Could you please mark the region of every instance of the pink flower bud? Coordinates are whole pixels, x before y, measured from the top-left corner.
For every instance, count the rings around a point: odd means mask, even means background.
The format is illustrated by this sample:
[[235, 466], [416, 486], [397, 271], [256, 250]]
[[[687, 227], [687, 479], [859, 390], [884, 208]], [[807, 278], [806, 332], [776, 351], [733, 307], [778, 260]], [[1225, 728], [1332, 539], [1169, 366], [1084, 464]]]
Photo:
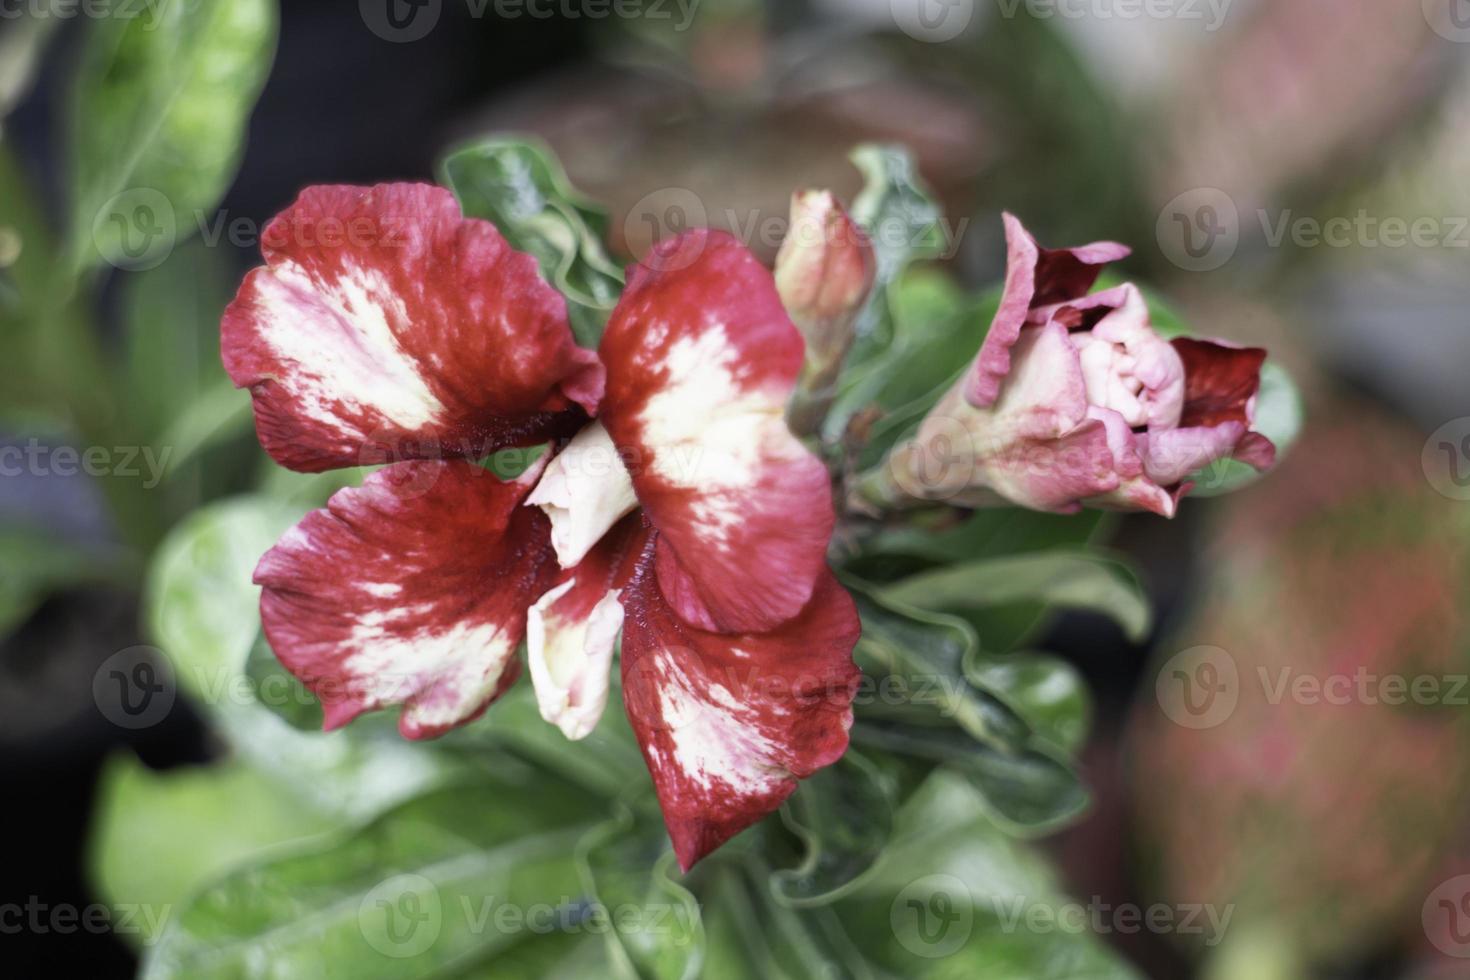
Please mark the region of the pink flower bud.
[[788, 313], [806, 341], [804, 368], [792, 412], [792, 427], [800, 433], [814, 431], [830, 404], [833, 384], [855, 336], [855, 322], [873, 286], [876, 264], [873, 249], [866, 235], [828, 191], [804, 191], [793, 195], [789, 230], [776, 258], [775, 273], [777, 289]]
[[941, 501], [972, 507], [1009, 503], [1043, 511], [1073, 513], [1085, 506], [1174, 514], [1178, 499], [1191, 487], [1184, 478], [1214, 461], [1232, 457], [1264, 470], [1274, 463], [1274, 445], [1251, 429], [1265, 351], [1194, 339], [1166, 340], [1153, 329], [1142, 293], [1130, 284], [1088, 294], [1105, 264], [1128, 254], [1125, 247], [1106, 242], [1067, 250], [1041, 249], [1015, 218], [1007, 214], [1008, 272], [1001, 304], [971, 368], [924, 419], [915, 438], [895, 448], [884, 465], [858, 487], [862, 504], [892, 505], [907, 500]]

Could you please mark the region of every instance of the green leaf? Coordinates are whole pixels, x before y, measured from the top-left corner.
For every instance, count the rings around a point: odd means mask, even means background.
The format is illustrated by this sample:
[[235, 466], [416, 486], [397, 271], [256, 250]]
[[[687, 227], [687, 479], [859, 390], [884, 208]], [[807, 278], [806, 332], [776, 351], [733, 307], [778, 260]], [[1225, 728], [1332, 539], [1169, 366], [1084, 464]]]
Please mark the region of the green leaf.
[[1091, 701], [1085, 680], [1075, 666], [1063, 659], [1045, 654], [1026, 653], [1002, 656], [973, 656], [966, 662], [966, 675], [978, 686], [994, 694], [1025, 720], [1038, 736], [1070, 754], [1080, 750], [1088, 733], [1091, 711]]
[[1141, 642], [1148, 634], [1151, 618], [1146, 596], [1134, 573], [1124, 562], [1089, 552], [1053, 551], [988, 559], [949, 566], [911, 576], [884, 588], [885, 597], [924, 609], [939, 611], [969, 610], [1027, 602], [1102, 613], [1114, 619], [1133, 642]]
[[[848, 579], [862, 617], [863, 629], [854, 657], [875, 685], [876, 696], [861, 701], [853, 741], [887, 752], [952, 767], [964, 773], [982, 792], [992, 816], [1016, 834], [1044, 832], [1066, 823], [1086, 809], [1088, 797], [1060, 746], [1033, 730], [1025, 716], [1008, 704], [1015, 691], [999, 694], [980, 685], [981, 674], [968, 669], [978, 661], [978, 643], [972, 626], [957, 618], [906, 606], [887, 596], [884, 590]], [[1046, 730], [1053, 732], [1062, 719], [1051, 717]]]
[[210, 0], [141, 4], [128, 0], [112, 0], [105, 16], [94, 19], [76, 78], [71, 154], [72, 205], [70, 252], [74, 269], [102, 261], [128, 268], [145, 268], [157, 263], [177, 241], [197, 227], [218, 202], [238, 167], [246, 121], [268, 73], [275, 43], [277, 12], [274, 0]]
[[631, 810], [621, 806], [615, 818], [589, 832], [576, 848], [582, 884], [612, 928], [607, 929], [607, 954], [621, 976], [651, 980], [696, 980], [701, 974], [706, 944], [698, 901], [686, 888], [671, 877], [678, 869], [663, 826], [655, 819], [640, 827]]
[[233, 272], [223, 260], [223, 253], [197, 242], [178, 248], [160, 266], [128, 277], [123, 284], [125, 317], [124, 368], [126, 402], [131, 429], [170, 449], [170, 466], [176, 469], [185, 457], [212, 440], [245, 430], [250, 418], [248, 394], [237, 391], [226, 376], [220, 359], [219, 322], [233, 291]]
[[847, 936], [831, 907], [793, 908], [774, 902], [765, 888], [771, 871], [756, 857], [745, 868], [732, 864], [722, 864], [707, 887], [704, 914], [708, 944], [706, 976], [732, 980], [808, 980], [812, 978], [855, 978], [875, 980], [877, 976]]
[[[1035, 851], [1009, 838], [985, 813], [983, 802], [972, 785], [941, 771], [930, 778], [899, 812], [894, 840], [875, 870], [854, 893], [834, 906], [844, 932], [878, 974], [924, 980], [1134, 980], [1138, 977], [1093, 934], [1057, 914], [1069, 904], [1053, 871]], [[1047, 914], [1031, 917], [1032, 910]]]
[[88, 849], [90, 874], [103, 899], [115, 906], [138, 906], [133, 928], [115, 930], [131, 943], [148, 945], [155, 941], [171, 910], [180, 908], [193, 891], [210, 879], [274, 846], [308, 838], [333, 828], [332, 822], [303, 809], [255, 771], [234, 762], [153, 773], [130, 753], [110, 757], [102, 772]]
[[774, 871], [769, 885], [777, 901], [792, 907], [827, 905], [852, 889], [877, 860], [892, 831], [894, 787], [884, 773], [855, 750], [850, 749], [838, 762], [803, 780], [783, 806], [780, 813], [787, 828], [800, 839], [807, 853], [799, 867]]
[[876, 398], [876, 392], [886, 381], [891, 363], [907, 341], [900, 339], [896, 309], [895, 287], [911, 263], [942, 254], [948, 243], [937, 204], [919, 179], [913, 157], [902, 147], [865, 144], [856, 148], [850, 157], [866, 179], [865, 187], [853, 204], [852, 215], [872, 239], [877, 266], [874, 287], [856, 323], [857, 337], [839, 385], [839, 395], [824, 424], [823, 433], [828, 442], [838, 442], [852, 417]]
[[595, 348], [609, 313], [622, 292], [622, 272], [605, 251], [607, 212], [574, 189], [551, 150], [538, 142], [513, 138], [490, 139], [453, 151], [440, 165], [444, 182], [454, 192], [465, 215], [493, 222], [515, 248], [535, 255], [546, 279], [566, 297], [574, 331], [582, 345]]
[[976, 741], [966, 732], [955, 729], [913, 725], [865, 724], [853, 728], [854, 741], [878, 749], [945, 765], [966, 777], [981, 794], [987, 812], [995, 824], [1014, 836], [1041, 836], [1067, 825], [1088, 809], [1089, 798], [1068, 761], [1053, 747], [1035, 738], [1026, 739], [1021, 748], [1007, 749]]
[[62, 20], [55, 12], [55, 0], [43, 1], [7, 11], [8, 22], [5, 33], [0, 34], [0, 124], [28, 92], [34, 80], [47, 44]]
[[542, 774], [528, 774], [524, 780], [507, 775], [481, 785], [456, 787], [405, 803], [358, 831], [230, 875], [202, 891], [173, 917], [145, 963], [142, 975], [150, 980], [229, 978], [259, 974], [264, 963], [273, 977], [413, 978], [465, 969], [540, 936], [577, 929], [583, 906], [571, 849], [587, 828], [580, 790]]

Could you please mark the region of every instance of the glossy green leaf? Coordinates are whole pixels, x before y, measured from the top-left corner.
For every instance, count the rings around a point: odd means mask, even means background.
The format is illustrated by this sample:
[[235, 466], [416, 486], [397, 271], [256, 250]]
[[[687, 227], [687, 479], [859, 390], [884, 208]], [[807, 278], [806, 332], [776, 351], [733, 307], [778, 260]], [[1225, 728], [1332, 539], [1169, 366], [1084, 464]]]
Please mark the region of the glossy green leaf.
[[1061, 658], [1044, 654], [1022, 653], [1002, 656], [973, 656], [966, 663], [966, 675], [978, 686], [997, 696], [1026, 721], [1039, 737], [1069, 753], [1080, 751], [1088, 731], [1091, 713], [1091, 700], [1085, 680], [1077, 668]]
[[104, 16], [94, 18], [74, 84], [75, 113], [72, 127], [70, 255], [76, 268], [104, 261], [125, 268], [147, 268], [164, 258], [175, 243], [199, 227], [223, 195], [237, 168], [247, 120], [271, 66], [278, 15], [274, 0], [210, 0], [141, 4], [126, 0], [110, 0]]
[[1089, 552], [1052, 551], [995, 558], [958, 564], [921, 573], [884, 587], [884, 594], [897, 601], [930, 610], [955, 611], [1029, 602], [1099, 613], [1112, 617], [1132, 640], [1140, 643], [1148, 634], [1151, 618], [1147, 598], [1137, 578], [1124, 562]]
[[873, 685], [862, 693], [852, 737], [857, 744], [961, 770], [983, 793], [992, 816], [1018, 834], [1050, 830], [1077, 817], [1089, 800], [1060, 745], [1050, 740], [1050, 733], [1066, 722], [1056, 714], [1046, 719], [1045, 735], [1033, 730], [1025, 715], [1009, 704], [1016, 691], [998, 693], [981, 686], [983, 675], [968, 669], [977, 663], [979, 646], [973, 628], [961, 619], [902, 605], [875, 587], [848, 580], [859, 606], [864, 628], [854, 657]]
[[679, 870], [661, 822], [655, 819], [639, 824], [632, 811], [621, 807], [613, 819], [589, 832], [578, 845], [577, 856], [582, 883], [600, 915], [607, 917], [607, 955], [621, 976], [642, 980], [694, 980], [701, 976], [706, 945], [698, 901], [683, 885], [673, 879]]
[[456, 194], [465, 215], [492, 221], [514, 247], [537, 257], [544, 277], [566, 297], [574, 331], [582, 345], [595, 348], [608, 315], [622, 292], [622, 272], [605, 251], [607, 220], [605, 211], [575, 190], [550, 150], [539, 143], [517, 138], [487, 139], [453, 152], [441, 163], [444, 182]]
[[852, 889], [877, 860], [891, 833], [895, 790], [885, 773], [855, 750], [849, 749], [840, 761], [803, 780], [780, 810], [784, 825], [800, 840], [806, 852], [800, 865], [772, 873], [770, 890], [778, 902], [794, 907], [827, 905]]
[[[844, 932], [876, 974], [922, 980], [1133, 980], [1137, 977], [1087, 926], [1088, 909], [1070, 902], [1061, 891], [1055, 873], [1034, 850], [1011, 838], [986, 815], [983, 799], [972, 786], [952, 774], [940, 772], [931, 777], [899, 812], [894, 840], [872, 875], [834, 908]], [[1072, 913], [1083, 912], [1080, 926]]]
[[540, 936], [586, 928], [572, 849], [588, 825], [580, 791], [555, 779], [528, 773], [446, 790], [405, 803], [357, 831], [229, 875], [203, 890], [173, 917], [143, 966], [144, 978], [232, 978], [257, 974], [267, 965], [270, 976], [285, 978], [351, 977], [355, 980], [422, 976], [465, 969]]
[[992, 743], [978, 742], [966, 732], [953, 728], [867, 723], [854, 727], [853, 740], [863, 746], [939, 763], [966, 777], [981, 794], [986, 811], [998, 827], [1015, 836], [1035, 836], [1049, 833], [1070, 823], [1087, 809], [1090, 799], [1072, 767], [1059, 750], [1031, 736], [1015, 747], [1000, 747]]
[[266, 849], [312, 837], [333, 828], [333, 822], [299, 806], [277, 786], [249, 768], [232, 762], [154, 772], [129, 753], [109, 758], [101, 776], [88, 850], [90, 873], [102, 899], [117, 907], [138, 908], [128, 927], [114, 930], [131, 944], [152, 944], [168, 918], [204, 882], [260, 855]]

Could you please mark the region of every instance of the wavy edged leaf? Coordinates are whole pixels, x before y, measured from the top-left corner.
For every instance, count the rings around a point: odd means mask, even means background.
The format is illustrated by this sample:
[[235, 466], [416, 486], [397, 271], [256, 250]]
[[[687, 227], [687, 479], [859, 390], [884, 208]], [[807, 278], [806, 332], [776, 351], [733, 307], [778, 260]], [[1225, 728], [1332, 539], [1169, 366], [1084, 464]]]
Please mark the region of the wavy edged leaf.
[[884, 587], [884, 595], [901, 603], [935, 611], [964, 611], [1024, 603], [1094, 612], [1109, 616], [1121, 626], [1130, 640], [1140, 642], [1147, 637], [1151, 623], [1150, 607], [1140, 582], [1125, 562], [1092, 552], [1055, 550], [968, 562], [922, 572]]
[[892, 831], [895, 788], [891, 780], [870, 761], [851, 748], [838, 762], [805, 779], [780, 810], [785, 827], [799, 838], [807, 852], [799, 867], [774, 871], [770, 880], [771, 892], [778, 902], [796, 908], [829, 904], [850, 891], [875, 864]]
[[234, 873], [205, 888], [174, 915], [144, 964], [143, 977], [203, 980], [258, 974], [265, 963], [273, 976], [377, 978], [419, 976], [463, 968], [557, 931], [570, 931], [581, 922], [580, 888], [570, 852], [587, 827], [579, 789], [539, 774], [521, 780], [506, 776], [471, 786], [459, 786], [407, 802], [359, 830]]
[[1081, 749], [1089, 730], [1091, 714], [1091, 698], [1085, 679], [1075, 666], [1062, 658], [1042, 653], [1024, 653], [1001, 656], [985, 656], [976, 651], [965, 663], [966, 676], [978, 686], [994, 694], [1025, 720], [1038, 736], [1068, 753], [1075, 753]]
[[607, 955], [622, 976], [646, 980], [695, 980], [702, 975], [705, 951], [705, 938], [700, 907], [694, 895], [671, 877], [678, 866], [661, 825], [639, 826], [631, 810], [620, 806], [614, 819], [590, 831], [577, 845], [577, 863], [583, 886], [611, 925], [606, 932]]
[[137, 3], [132, 0], [110, 0], [106, 16], [95, 17], [75, 82], [71, 156], [72, 208], [69, 249], [76, 267], [101, 261], [124, 265], [149, 265], [216, 205], [237, 169], [246, 121], [268, 73], [274, 50], [278, 18], [275, 0], [195, 0], [191, 2]]
[[441, 164], [443, 180], [459, 201], [465, 215], [492, 221], [514, 247], [536, 256], [546, 279], [566, 297], [574, 331], [582, 345], [595, 348], [609, 313], [622, 292], [623, 274], [606, 252], [607, 212], [577, 191], [549, 148], [534, 140], [518, 138], [492, 138], [452, 151]]
[[[862, 705], [852, 735], [857, 744], [961, 771], [980, 789], [994, 818], [1015, 833], [1041, 833], [1063, 825], [1085, 810], [1089, 799], [1064, 751], [1050, 740], [1061, 718], [1051, 717], [1043, 735], [1032, 729], [1025, 715], [1008, 704], [1016, 692], [997, 693], [980, 685], [981, 675], [969, 669], [977, 662], [979, 646], [973, 628], [961, 619], [906, 606], [890, 598], [880, 589], [848, 579], [847, 584], [857, 600], [864, 629], [854, 657], [867, 675], [877, 680], [877, 696]], [[901, 682], [884, 695], [884, 679]], [[1085, 718], [1072, 718], [1072, 726], [1085, 725]]]

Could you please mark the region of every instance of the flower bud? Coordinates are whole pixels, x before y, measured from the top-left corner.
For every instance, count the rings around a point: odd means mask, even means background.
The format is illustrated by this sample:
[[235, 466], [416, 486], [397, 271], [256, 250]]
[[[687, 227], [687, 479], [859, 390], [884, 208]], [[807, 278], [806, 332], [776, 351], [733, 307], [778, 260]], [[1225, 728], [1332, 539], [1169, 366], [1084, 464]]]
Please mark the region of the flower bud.
[[784, 306], [807, 343], [802, 375], [789, 414], [793, 430], [802, 435], [814, 431], [823, 419], [834, 395], [834, 384], [855, 336], [855, 323], [872, 288], [877, 268], [870, 240], [828, 191], [804, 191], [793, 195], [789, 230], [776, 258], [775, 279]]
[[1126, 254], [1124, 247], [1105, 242], [1067, 250], [1041, 249], [1015, 218], [1007, 215], [1008, 271], [1003, 298], [983, 344], [970, 368], [921, 423], [915, 437], [894, 448], [883, 465], [860, 480], [852, 504], [867, 510], [929, 500], [970, 507], [1011, 504], [1048, 512], [1071, 513], [1085, 507], [1150, 511], [1171, 518], [1193, 472], [1230, 456], [1263, 470], [1274, 462], [1274, 447], [1264, 435], [1251, 431], [1264, 350], [1184, 338], [1167, 341], [1153, 329], [1142, 293], [1129, 284], [1089, 294], [1104, 264]]

